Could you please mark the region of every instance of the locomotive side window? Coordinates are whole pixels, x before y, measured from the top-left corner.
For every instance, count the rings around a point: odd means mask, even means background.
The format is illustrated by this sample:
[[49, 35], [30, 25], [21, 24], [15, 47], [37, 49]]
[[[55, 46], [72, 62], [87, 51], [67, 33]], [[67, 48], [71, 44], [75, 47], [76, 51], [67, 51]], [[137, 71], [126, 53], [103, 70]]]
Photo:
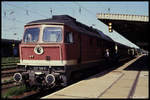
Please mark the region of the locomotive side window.
[[25, 32], [24, 36], [23, 41], [27, 43], [28, 42], [37, 42], [39, 35], [40, 29], [38, 28], [27, 28], [25, 31]]
[[65, 42], [68, 43], [73, 43], [73, 33], [71, 32], [66, 32]]
[[62, 31], [60, 27], [46, 27], [45, 29], [44, 27], [43, 37], [43, 41], [46, 42], [60, 42], [62, 39]]

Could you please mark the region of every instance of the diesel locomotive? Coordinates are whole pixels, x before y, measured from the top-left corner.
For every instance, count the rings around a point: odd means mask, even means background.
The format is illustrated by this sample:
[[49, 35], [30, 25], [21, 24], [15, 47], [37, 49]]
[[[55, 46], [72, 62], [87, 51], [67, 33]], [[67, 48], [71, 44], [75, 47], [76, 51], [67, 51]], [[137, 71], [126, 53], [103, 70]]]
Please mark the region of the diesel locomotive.
[[[22, 82], [29, 85], [30, 86], [40, 86], [51, 87], [57, 85], [59, 85], [66, 86], [69, 81], [71, 78], [73, 72], [83, 70], [91, 67], [100, 62], [105, 60], [105, 57], [104, 57], [106, 49], [109, 50], [109, 58], [112, 59], [118, 59], [123, 58], [129, 55], [129, 47], [121, 44], [114, 41], [109, 37], [105, 35], [100, 31], [94, 28], [88, 26], [79, 22], [74, 18], [70, 16], [66, 15], [55, 15], [50, 19], [46, 19], [33, 21], [26, 24], [24, 28], [24, 33], [22, 41], [19, 47], [20, 59], [20, 63], [18, 63], [18, 67], [20, 67], [25, 71], [22, 73], [15, 73], [13, 77], [14, 77], [14, 80], [18, 82]], [[117, 53], [117, 58], [116, 56]], [[103, 66], [98, 66], [101, 67]]]

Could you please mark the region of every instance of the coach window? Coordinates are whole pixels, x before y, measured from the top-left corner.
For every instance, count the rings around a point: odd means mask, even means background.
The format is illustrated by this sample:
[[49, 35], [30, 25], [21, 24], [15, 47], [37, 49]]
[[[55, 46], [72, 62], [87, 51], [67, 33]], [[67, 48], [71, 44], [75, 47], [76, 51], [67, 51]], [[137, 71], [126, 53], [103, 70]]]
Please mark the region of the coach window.
[[66, 32], [65, 42], [68, 43], [73, 43], [73, 33], [71, 32]]

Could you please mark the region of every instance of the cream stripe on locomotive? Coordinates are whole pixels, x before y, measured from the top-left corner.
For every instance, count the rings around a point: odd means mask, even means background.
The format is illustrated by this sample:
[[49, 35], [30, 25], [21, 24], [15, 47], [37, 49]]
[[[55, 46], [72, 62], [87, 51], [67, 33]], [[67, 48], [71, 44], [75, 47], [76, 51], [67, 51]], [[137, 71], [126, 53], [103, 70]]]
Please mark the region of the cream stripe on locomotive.
[[[34, 66], [32, 65], [37, 66], [59, 66], [70, 65], [74, 65], [78, 64], [77, 61], [78, 60], [53, 60], [49, 61], [43, 60], [20, 60], [20, 64], [19, 62], [18, 65], [30, 65]], [[98, 62], [101, 60], [93, 60], [89, 61], [83, 61], [82, 64], [94, 62]]]
[[41, 66], [60, 66], [69, 65], [73, 65], [77, 64], [77, 60], [53, 60], [49, 61], [43, 60], [20, 60], [20, 63], [17, 65], [28, 65]]

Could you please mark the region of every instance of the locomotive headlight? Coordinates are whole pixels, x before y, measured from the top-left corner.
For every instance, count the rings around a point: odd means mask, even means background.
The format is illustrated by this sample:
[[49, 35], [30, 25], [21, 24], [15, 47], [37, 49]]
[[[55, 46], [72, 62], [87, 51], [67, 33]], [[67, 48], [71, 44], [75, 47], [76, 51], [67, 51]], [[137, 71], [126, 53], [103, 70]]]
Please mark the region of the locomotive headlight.
[[53, 84], [55, 81], [55, 76], [51, 74], [48, 74], [45, 79], [45, 81], [49, 84]]
[[35, 53], [40, 55], [41, 54], [45, 51], [43, 49], [40, 45], [36, 45], [38, 46], [35, 46], [34, 51]]
[[22, 78], [22, 75], [20, 73], [16, 73], [13, 75], [13, 79], [17, 82], [21, 82]]

